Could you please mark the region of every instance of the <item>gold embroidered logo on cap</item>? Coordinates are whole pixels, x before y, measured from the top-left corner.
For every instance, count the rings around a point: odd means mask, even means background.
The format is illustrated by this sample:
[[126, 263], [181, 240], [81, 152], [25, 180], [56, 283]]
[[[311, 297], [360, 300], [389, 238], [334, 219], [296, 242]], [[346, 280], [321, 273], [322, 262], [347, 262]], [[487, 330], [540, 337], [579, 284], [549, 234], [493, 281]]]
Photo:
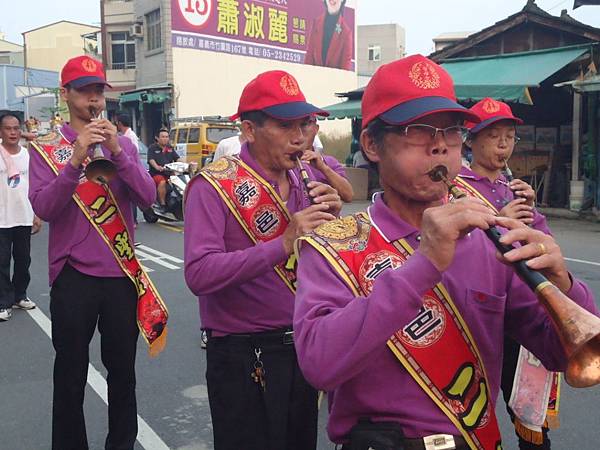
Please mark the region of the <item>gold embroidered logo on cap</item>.
[[499, 111], [500, 109], [500, 104], [494, 100], [493, 99], [489, 99], [484, 102], [483, 106], [483, 110], [488, 113], [491, 114]]
[[83, 59], [81, 63], [82, 68], [86, 71], [92, 73], [96, 71], [97, 69], [97, 64], [91, 59]]
[[421, 89], [437, 89], [440, 85], [440, 76], [436, 68], [433, 64], [422, 61], [413, 65], [409, 73], [409, 77], [416, 86]]
[[287, 95], [294, 96], [298, 95], [300, 91], [298, 84], [294, 78], [287, 74], [282, 77], [280, 81], [280, 85], [283, 90]]

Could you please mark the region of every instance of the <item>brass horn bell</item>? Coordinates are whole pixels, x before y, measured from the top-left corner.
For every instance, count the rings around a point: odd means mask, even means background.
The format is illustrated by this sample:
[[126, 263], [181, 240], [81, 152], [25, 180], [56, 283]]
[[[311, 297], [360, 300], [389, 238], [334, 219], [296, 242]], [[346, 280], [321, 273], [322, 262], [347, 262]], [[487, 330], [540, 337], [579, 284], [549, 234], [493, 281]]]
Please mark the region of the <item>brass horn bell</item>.
[[90, 161], [85, 168], [85, 175], [87, 179], [98, 184], [106, 184], [114, 178], [117, 172], [116, 167], [113, 162], [105, 157], [100, 145], [101, 144], [96, 144], [93, 154]]
[[556, 328], [568, 360], [568, 364], [565, 374], [565, 380], [571, 386], [577, 388], [591, 387], [600, 383], [600, 318], [589, 312], [571, 300], [552, 284], [548, 284], [538, 290], [537, 297], [545, 308], [552, 320], [553, 324]]
[[[521, 277], [532, 289], [549, 316], [556, 330], [568, 361], [565, 373], [565, 381], [571, 386], [577, 388], [585, 388], [600, 384], [600, 318], [584, 309], [564, 294], [544, 277], [538, 273], [518, 264], [513, 265]], [[460, 198], [466, 195], [455, 186], [447, 177], [448, 171], [445, 166], [440, 165], [433, 168], [429, 173], [430, 178], [436, 182], [444, 181], [454, 198]], [[497, 237], [488, 230], [486, 234], [495, 244]]]
[[[100, 144], [96, 144], [90, 161], [85, 168], [85, 175], [87, 179], [98, 184], [106, 184], [116, 176], [117, 170], [113, 162], [105, 157]], [[92, 118], [98, 119], [102, 116], [102, 111], [98, 114], [96, 114], [96, 108], [90, 105], [89, 111]]]

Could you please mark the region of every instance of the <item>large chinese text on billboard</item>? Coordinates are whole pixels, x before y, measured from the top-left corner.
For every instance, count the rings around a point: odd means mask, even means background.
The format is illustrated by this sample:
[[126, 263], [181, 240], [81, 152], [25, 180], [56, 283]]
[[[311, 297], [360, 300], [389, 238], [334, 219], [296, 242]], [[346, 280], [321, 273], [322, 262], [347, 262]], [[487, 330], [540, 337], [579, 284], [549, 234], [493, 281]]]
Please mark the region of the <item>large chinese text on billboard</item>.
[[353, 71], [355, 66], [354, 45], [355, 15], [355, 0], [172, 0], [172, 43], [174, 47], [189, 48], [298, 63], [330, 67]]

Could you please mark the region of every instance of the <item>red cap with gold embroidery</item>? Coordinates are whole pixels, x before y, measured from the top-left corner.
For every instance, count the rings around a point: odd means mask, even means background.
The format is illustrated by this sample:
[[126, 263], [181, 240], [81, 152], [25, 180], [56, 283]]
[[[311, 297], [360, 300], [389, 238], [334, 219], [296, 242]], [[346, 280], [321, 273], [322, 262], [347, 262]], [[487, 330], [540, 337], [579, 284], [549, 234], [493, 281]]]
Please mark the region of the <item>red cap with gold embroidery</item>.
[[514, 116], [509, 105], [503, 102], [495, 100], [491, 98], [485, 98], [470, 108], [470, 111], [476, 114], [480, 121], [476, 123], [469, 121], [465, 121], [465, 127], [468, 128], [471, 133], [475, 134], [492, 124], [502, 120], [508, 120], [513, 121], [517, 124], [522, 124], [523, 120]]
[[390, 125], [403, 125], [430, 114], [440, 112], [459, 112], [466, 118], [478, 122], [477, 116], [464, 107], [457, 103], [453, 81], [447, 71], [437, 64], [421, 55], [413, 55], [382, 66], [376, 72], [365, 89], [362, 101], [362, 123], [363, 129], [372, 121], [378, 117]]
[[246, 85], [241, 95], [237, 113], [231, 116], [231, 120], [237, 120], [242, 113], [253, 111], [261, 111], [274, 118], [282, 120], [293, 120], [313, 115], [327, 116], [330, 114], [307, 102], [295, 78], [285, 71], [277, 70], [262, 73]]
[[76, 89], [92, 84], [102, 84], [111, 87], [106, 80], [103, 66], [101, 62], [88, 56], [84, 55], [69, 59], [61, 71], [61, 86], [63, 87], [68, 84]]

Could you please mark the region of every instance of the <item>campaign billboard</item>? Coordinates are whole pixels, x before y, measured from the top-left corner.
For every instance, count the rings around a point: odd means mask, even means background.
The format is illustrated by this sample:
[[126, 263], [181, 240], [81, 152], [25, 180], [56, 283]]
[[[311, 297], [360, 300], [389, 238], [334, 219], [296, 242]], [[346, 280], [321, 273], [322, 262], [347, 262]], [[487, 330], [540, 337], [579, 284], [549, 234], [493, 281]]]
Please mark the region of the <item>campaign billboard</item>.
[[303, 64], [322, 66], [351, 71], [355, 71], [355, 40], [356, 0], [171, 0], [172, 30], [171, 37], [173, 47], [188, 48]]

